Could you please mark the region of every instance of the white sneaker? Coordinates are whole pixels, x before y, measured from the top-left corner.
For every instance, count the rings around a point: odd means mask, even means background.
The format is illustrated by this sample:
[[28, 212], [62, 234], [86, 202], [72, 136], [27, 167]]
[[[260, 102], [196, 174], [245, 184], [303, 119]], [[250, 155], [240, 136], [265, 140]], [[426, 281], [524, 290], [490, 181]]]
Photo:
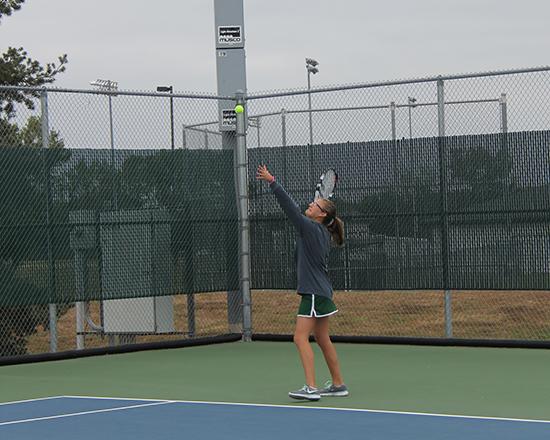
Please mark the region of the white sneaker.
[[289, 392], [289, 397], [300, 400], [318, 401], [322, 397], [319, 393], [318, 389], [311, 387], [305, 384], [300, 390], [294, 391]]
[[319, 389], [319, 394], [322, 396], [345, 397], [349, 395], [349, 391], [346, 385], [345, 384], [339, 385], [341, 386], [336, 386], [329, 382], [327, 382], [324, 387], [320, 390]]

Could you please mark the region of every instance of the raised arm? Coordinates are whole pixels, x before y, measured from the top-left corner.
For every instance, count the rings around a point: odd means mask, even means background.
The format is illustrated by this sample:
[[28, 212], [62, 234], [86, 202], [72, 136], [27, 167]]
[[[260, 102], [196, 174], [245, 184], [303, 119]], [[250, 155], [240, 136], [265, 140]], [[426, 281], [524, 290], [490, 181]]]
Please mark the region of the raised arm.
[[302, 228], [308, 221], [301, 211], [298, 205], [270, 173], [265, 165], [260, 165], [257, 171], [256, 178], [259, 180], [263, 180], [269, 183], [270, 187], [276, 198], [279, 204], [290, 220], [300, 231]]

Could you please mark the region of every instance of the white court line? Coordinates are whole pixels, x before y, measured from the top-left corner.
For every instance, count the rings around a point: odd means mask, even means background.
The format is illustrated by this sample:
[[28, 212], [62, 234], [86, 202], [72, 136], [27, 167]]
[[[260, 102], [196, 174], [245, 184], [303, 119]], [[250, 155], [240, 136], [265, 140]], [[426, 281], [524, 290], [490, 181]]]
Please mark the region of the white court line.
[[[405, 415], [457, 418], [503, 421], [522, 422], [550, 424], [550, 420], [525, 419], [515, 418], [496, 417], [484, 416], [473, 416], [448, 414], [413, 412], [382, 410], [349, 408], [325, 407], [297, 405], [291, 404], [286, 405], [245, 403], [231, 402], [201, 401], [177, 400], [170, 400], [169, 403], [183, 403], [213, 405], [240, 406], [264, 407], [271, 408], [290, 408], [307, 409], [326, 410], [350, 412], [360, 412]], [[125, 398], [111, 397], [89, 396], [62, 396], [68, 398], [94, 399], [115, 400], [136, 400], [154, 402], [164, 401], [157, 399]]]
[[[17, 424], [37, 421], [54, 419], [70, 417], [82, 415], [100, 413], [117, 411], [143, 407], [153, 406], [173, 403], [175, 402], [169, 401], [156, 401], [158, 402], [130, 406], [113, 408], [87, 411], [50, 416], [27, 419], [18, 420], [5, 422], [0, 422], [0, 426]], [[129, 400], [142, 400], [140, 399], [126, 399]]]
[[47, 400], [64, 398], [66, 396], [51, 396], [49, 397], [39, 398], [23, 400], [6, 402], [0, 403], [0, 406], [5, 405], [9, 405], [23, 403], [24, 403]]

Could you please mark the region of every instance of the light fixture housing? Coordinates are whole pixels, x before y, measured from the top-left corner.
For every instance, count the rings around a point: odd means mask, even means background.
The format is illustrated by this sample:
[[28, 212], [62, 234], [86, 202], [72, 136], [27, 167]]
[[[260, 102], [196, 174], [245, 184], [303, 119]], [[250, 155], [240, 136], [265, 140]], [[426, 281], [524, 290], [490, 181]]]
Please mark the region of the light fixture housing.
[[90, 85], [98, 87], [100, 90], [107, 91], [113, 91], [118, 90], [118, 82], [114, 81], [101, 79], [97, 79], [97, 80], [90, 82]]
[[308, 66], [312, 66], [314, 67], [318, 65], [319, 64], [318, 61], [315, 60], [311, 58], [306, 58], [306, 65]]

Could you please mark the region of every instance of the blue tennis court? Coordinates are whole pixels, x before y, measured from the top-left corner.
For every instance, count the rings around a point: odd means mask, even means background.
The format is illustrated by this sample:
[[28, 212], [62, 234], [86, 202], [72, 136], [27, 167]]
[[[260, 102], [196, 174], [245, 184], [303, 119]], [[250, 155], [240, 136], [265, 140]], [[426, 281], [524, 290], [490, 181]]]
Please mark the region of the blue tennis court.
[[375, 439], [394, 440], [409, 439], [437, 440], [544, 439], [550, 438], [550, 421], [515, 419], [471, 417], [450, 415], [392, 412], [358, 409], [342, 409], [293, 405], [283, 406], [212, 402], [194, 402], [163, 400], [141, 400], [110, 398], [65, 396], [12, 402], [0, 405], [0, 438], [13, 440], [36, 439], [80, 439], [115, 438], [119, 440], [130, 439], [155, 439], [159, 440], [179, 438], [202, 439], [288, 439], [308, 437], [318, 440], [343, 438], [350, 439]]

